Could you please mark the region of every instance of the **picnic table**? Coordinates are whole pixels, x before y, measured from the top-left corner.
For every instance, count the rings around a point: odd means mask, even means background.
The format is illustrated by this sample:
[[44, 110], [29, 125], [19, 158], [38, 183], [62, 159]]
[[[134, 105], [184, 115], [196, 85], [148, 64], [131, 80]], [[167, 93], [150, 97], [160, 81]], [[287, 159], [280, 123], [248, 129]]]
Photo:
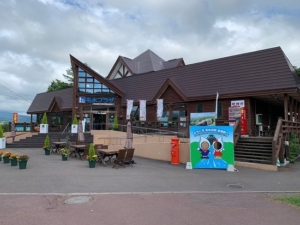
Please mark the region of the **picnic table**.
[[99, 163], [102, 163], [105, 167], [106, 165], [106, 164], [105, 158], [107, 157], [108, 158], [107, 162], [111, 162], [111, 158], [112, 160], [113, 156], [117, 156], [119, 151], [118, 149], [96, 149], [97, 155], [98, 153]]
[[51, 153], [60, 153], [60, 148], [64, 147], [66, 144], [66, 142], [64, 141], [56, 141], [58, 142], [53, 142], [51, 143], [55, 145], [55, 148], [51, 150]]
[[73, 147], [75, 149], [75, 153], [78, 155], [81, 160], [82, 160], [82, 156], [81, 156], [80, 152], [83, 152], [85, 148], [85, 145], [84, 144], [81, 144], [77, 145], [72, 145], [69, 147]]

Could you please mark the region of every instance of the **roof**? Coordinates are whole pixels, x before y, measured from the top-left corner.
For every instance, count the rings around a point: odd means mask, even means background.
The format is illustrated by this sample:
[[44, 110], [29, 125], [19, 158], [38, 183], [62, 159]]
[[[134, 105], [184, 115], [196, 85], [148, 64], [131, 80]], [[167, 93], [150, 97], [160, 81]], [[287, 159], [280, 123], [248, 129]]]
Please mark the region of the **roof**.
[[172, 68], [179, 66], [184, 65], [184, 62], [182, 58], [177, 59], [173, 59], [168, 61], [163, 60], [163, 59], [150, 50], [148, 48], [148, 50], [144, 52], [138, 56], [133, 59], [128, 58], [123, 56], [119, 56], [107, 77], [109, 79], [112, 75], [116, 66], [117, 66], [119, 62], [123, 61], [127, 67], [129, 71], [133, 73], [134, 74], [139, 74], [167, 69]]
[[268, 49], [207, 61], [169, 69], [161, 70], [154, 72], [141, 74], [134, 76], [111, 80], [112, 83], [122, 87], [126, 91], [126, 95], [123, 99], [124, 104], [128, 98], [136, 101], [143, 99], [149, 101], [153, 100], [154, 97], [168, 78], [181, 90], [188, 100], [197, 99], [213, 99], [217, 91], [222, 98], [222, 95], [239, 94], [242, 96], [246, 93], [250, 93], [291, 89], [297, 90], [300, 79], [280, 47], [277, 47]]
[[56, 103], [60, 109], [60, 111], [68, 111], [72, 110], [72, 104], [73, 88], [66, 88], [68, 89], [64, 89], [56, 91], [41, 93], [37, 94], [31, 104], [28, 110], [27, 111], [28, 114], [46, 112], [49, 110], [53, 101], [56, 101]]

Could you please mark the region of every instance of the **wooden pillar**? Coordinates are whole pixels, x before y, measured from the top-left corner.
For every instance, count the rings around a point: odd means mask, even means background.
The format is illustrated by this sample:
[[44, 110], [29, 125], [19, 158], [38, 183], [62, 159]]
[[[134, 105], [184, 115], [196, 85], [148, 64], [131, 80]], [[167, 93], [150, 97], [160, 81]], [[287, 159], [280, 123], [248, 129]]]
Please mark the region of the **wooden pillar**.
[[288, 98], [287, 94], [284, 94], [284, 120], [288, 120]]

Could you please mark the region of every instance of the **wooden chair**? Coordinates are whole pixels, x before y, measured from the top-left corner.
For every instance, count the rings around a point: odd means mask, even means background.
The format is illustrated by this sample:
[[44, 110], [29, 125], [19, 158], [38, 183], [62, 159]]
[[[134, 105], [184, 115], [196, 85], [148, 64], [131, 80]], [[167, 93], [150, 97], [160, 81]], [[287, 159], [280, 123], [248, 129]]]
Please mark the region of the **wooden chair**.
[[116, 168], [117, 170], [117, 165], [119, 165], [119, 167], [122, 166], [125, 168], [124, 162], [126, 155], [126, 149], [120, 149], [118, 153], [118, 156], [115, 158], [113, 162], [114, 164], [112, 168]]
[[131, 149], [127, 149], [127, 152], [125, 157], [124, 164], [127, 164], [132, 166], [133, 167], [132, 163], [133, 165], [133, 161], [132, 158], [133, 160], [134, 150], [136, 149], [132, 148], [129, 148]]

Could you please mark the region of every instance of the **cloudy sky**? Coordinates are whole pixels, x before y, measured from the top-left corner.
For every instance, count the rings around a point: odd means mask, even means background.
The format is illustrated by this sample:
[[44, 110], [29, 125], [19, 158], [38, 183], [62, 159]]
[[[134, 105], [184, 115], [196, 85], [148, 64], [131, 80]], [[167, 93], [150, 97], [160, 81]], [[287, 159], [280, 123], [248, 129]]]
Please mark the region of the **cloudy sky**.
[[70, 54], [81, 61], [86, 63], [103, 76], [107, 75], [119, 55], [134, 58], [146, 50], [150, 49], [165, 60], [182, 57], [187, 64], [273, 47], [280, 46], [294, 66], [300, 67], [300, 4], [299, 0], [150, 0], [22, 0], [0, 0], [0, 114], [4, 112], [17, 112], [21, 114], [25, 113], [34, 97], [38, 93], [45, 92], [52, 81], [58, 79], [65, 81], [62, 75], [70, 66]]

